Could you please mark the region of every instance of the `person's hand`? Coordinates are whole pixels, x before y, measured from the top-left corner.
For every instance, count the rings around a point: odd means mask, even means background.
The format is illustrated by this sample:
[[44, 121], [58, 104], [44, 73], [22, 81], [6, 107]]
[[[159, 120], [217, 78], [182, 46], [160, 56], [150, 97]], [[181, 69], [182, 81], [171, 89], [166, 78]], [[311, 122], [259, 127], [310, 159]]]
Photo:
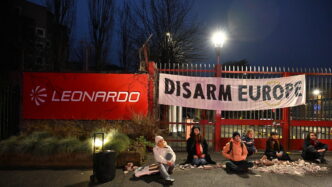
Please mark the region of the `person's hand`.
[[276, 155], [277, 157], [281, 157], [282, 156], [282, 152], [277, 152]]
[[168, 161], [167, 160], [167, 165], [172, 166], [174, 164], [172, 162]]
[[205, 154], [203, 154], [202, 153], [201, 158], [205, 158]]
[[199, 157], [196, 155], [194, 155], [193, 158], [196, 159]]
[[327, 150], [325, 149], [321, 149], [317, 150], [317, 152], [323, 152]]
[[253, 144], [253, 142], [246, 142], [246, 144]]

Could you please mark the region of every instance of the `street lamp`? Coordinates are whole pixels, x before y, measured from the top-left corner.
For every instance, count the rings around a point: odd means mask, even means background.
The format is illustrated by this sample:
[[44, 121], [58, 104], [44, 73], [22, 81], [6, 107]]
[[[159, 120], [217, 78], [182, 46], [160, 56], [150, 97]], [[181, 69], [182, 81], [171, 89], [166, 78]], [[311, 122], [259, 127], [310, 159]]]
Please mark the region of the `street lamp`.
[[320, 94], [320, 90], [319, 89], [315, 89], [314, 91], [313, 89], [313, 94], [317, 96]]
[[320, 110], [320, 106], [321, 92], [319, 89], [316, 89], [312, 91], [313, 95], [317, 96], [315, 97], [316, 101], [314, 105], [314, 114], [316, 114], [316, 118], [318, 118], [318, 115]]
[[212, 37], [212, 41], [216, 50], [217, 60], [217, 64], [220, 64], [220, 57], [221, 49], [223, 46], [226, 39], [226, 37], [225, 33], [221, 31], [216, 31], [218, 32], [213, 33]]
[[[222, 67], [220, 61], [221, 52], [221, 48], [222, 48], [226, 39], [226, 37], [225, 33], [221, 31], [216, 31], [218, 32], [213, 33], [211, 40], [214, 45], [216, 52], [217, 59], [217, 63], [215, 67], [215, 72], [216, 72], [215, 76], [219, 78], [221, 77], [221, 73]], [[221, 146], [220, 144], [221, 138], [221, 116], [222, 118], [221, 110], [216, 110], [215, 117], [215, 122], [216, 120], [215, 127], [215, 143], [214, 147], [215, 151], [219, 151]]]

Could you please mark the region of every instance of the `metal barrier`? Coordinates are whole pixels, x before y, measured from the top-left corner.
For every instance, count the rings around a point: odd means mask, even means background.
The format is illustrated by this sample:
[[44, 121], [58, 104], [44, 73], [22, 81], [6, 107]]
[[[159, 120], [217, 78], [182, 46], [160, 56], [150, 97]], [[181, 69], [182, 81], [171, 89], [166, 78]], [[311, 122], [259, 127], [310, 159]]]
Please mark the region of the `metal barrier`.
[[[243, 132], [246, 129], [251, 128], [255, 130], [258, 141], [258, 148], [265, 149], [265, 141], [271, 131], [275, 131], [281, 135], [284, 146], [288, 149], [301, 149], [304, 136], [302, 136], [310, 130], [301, 130], [300, 123], [306, 129], [319, 132], [319, 138], [325, 141], [331, 139], [331, 135], [327, 135], [326, 131], [331, 133], [332, 123], [332, 73], [331, 68], [327, 69], [308, 69], [296, 68], [274, 67], [250, 66], [217, 66], [210, 64], [164, 64], [157, 64], [158, 72], [163, 73], [179, 75], [203, 77], [215, 77], [221, 73], [221, 77], [229, 78], [248, 79], [256, 79], [273, 78], [289, 76], [301, 74], [306, 74], [306, 82], [307, 98], [306, 105], [289, 108], [253, 111], [221, 111], [220, 119], [216, 114], [217, 111], [205, 110], [175, 106], [171, 106], [159, 105], [159, 118], [163, 124], [168, 124], [170, 135], [167, 140], [179, 150], [185, 150], [185, 146], [186, 136], [175, 136], [175, 134], [184, 134], [187, 126], [192, 123], [197, 123], [203, 126], [203, 130], [208, 127], [209, 128], [204, 135], [214, 146], [217, 152], [228, 141], [234, 131], [239, 131]], [[155, 85], [158, 91], [158, 79], [155, 79]], [[330, 146], [332, 150], [332, 145], [331, 141], [326, 141]], [[319, 92], [313, 93], [314, 90], [320, 90]], [[221, 124], [221, 128], [217, 127]]]
[[19, 88], [14, 86], [8, 85], [1, 85], [0, 88], [0, 140], [7, 138], [12, 135], [16, 134], [19, 130], [20, 110], [19, 105], [20, 107], [20, 99]]

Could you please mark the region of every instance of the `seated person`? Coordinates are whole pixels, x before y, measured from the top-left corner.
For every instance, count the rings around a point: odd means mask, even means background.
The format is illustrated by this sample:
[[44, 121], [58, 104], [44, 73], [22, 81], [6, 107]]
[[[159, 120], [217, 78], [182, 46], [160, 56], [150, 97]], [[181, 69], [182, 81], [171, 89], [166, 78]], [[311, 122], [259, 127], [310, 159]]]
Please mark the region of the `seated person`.
[[156, 136], [155, 139], [156, 146], [153, 149], [154, 157], [157, 163], [158, 162], [160, 165], [159, 170], [162, 177], [167, 181], [174, 182], [174, 179], [170, 177], [170, 175], [173, 171], [175, 164], [176, 156], [174, 152], [171, 147], [167, 145], [167, 143], [163, 138], [162, 136]]
[[188, 138], [187, 143], [186, 149], [188, 154], [187, 159], [185, 163], [189, 163], [197, 166], [209, 164], [215, 164], [215, 162], [211, 160], [211, 158], [209, 154], [208, 153], [208, 145], [206, 140], [201, 136], [200, 131], [200, 127], [198, 126], [194, 126], [191, 130], [190, 138]]
[[240, 135], [238, 132], [234, 132], [231, 140], [223, 147], [222, 154], [224, 157], [230, 160], [226, 162], [226, 169], [227, 173], [235, 172], [236, 173], [248, 172], [248, 168], [253, 167], [253, 163], [246, 161], [247, 156], [248, 152], [246, 146], [241, 141]]
[[266, 142], [266, 149], [264, 155], [266, 155], [267, 159], [270, 160], [275, 159], [282, 160], [286, 161], [286, 160], [290, 161], [291, 160], [288, 154], [285, 152], [284, 151], [283, 147], [280, 141], [279, 140], [279, 135], [275, 132], [271, 132], [269, 139]]
[[251, 156], [252, 155], [257, 152], [257, 150], [254, 144], [254, 131], [252, 129], [248, 129], [250, 130], [247, 130], [245, 135], [241, 138], [243, 143], [245, 144], [248, 151], [248, 153], [247, 157]]
[[328, 147], [326, 144], [319, 142], [317, 138], [316, 133], [312, 132], [310, 132], [304, 141], [303, 150], [301, 156], [302, 156], [304, 160], [311, 161], [318, 163], [326, 163], [326, 161], [324, 157], [325, 153], [328, 149]]

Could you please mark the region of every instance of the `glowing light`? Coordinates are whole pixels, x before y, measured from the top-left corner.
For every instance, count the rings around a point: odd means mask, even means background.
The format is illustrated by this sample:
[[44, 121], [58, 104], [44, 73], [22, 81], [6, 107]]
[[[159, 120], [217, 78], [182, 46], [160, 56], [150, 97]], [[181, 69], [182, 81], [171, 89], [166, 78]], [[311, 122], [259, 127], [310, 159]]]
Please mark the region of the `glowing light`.
[[320, 90], [319, 89], [315, 89], [313, 92], [314, 95], [319, 95], [320, 94]]
[[94, 146], [98, 149], [100, 149], [103, 145], [103, 143], [101, 139], [97, 138], [96, 137], [94, 144]]
[[221, 31], [218, 31], [213, 34], [211, 39], [215, 47], [223, 47], [223, 45], [226, 39], [226, 35], [225, 33]]

